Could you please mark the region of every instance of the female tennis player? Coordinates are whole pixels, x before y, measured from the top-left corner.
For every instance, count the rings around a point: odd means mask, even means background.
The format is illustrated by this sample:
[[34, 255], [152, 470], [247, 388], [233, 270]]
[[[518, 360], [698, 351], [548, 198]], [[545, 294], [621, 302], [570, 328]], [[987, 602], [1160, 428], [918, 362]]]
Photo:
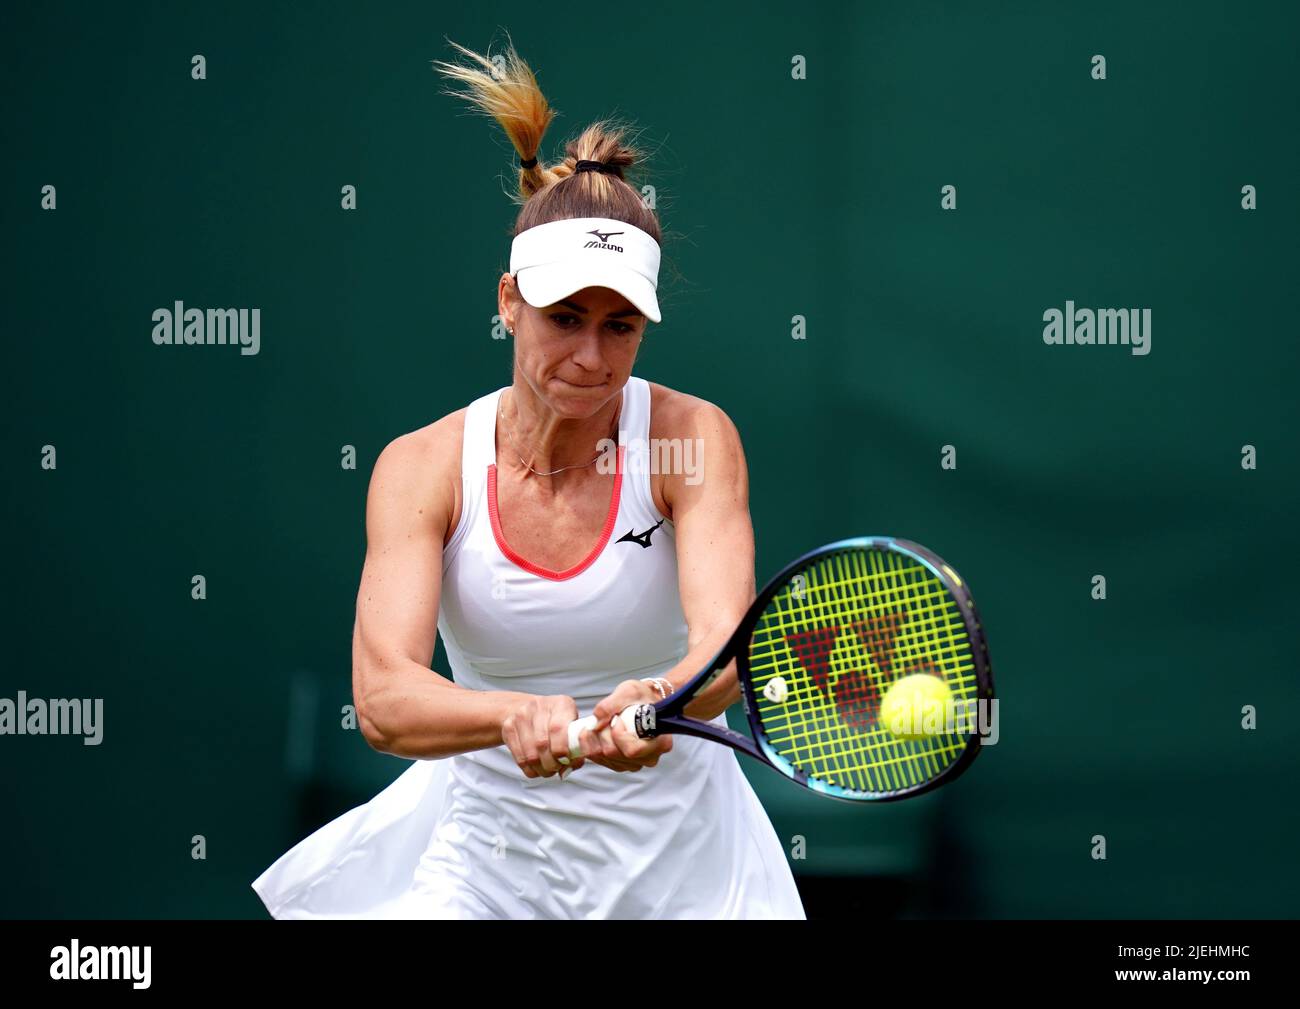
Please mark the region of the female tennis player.
[[[745, 461], [736, 428], [716, 405], [632, 375], [648, 322], [658, 322], [659, 222], [624, 175], [639, 159], [617, 125], [588, 126], [554, 166], [540, 161], [541, 140], [553, 115], [530, 70], [510, 46], [497, 64], [457, 45], [477, 66], [438, 62], [436, 68], [469, 87], [461, 96], [499, 121], [518, 153], [520, 199], [509, 269], [498, 281], [499, 313], [514, 341], [513, 383], [387, 446], [375, 465], [367, 505], [367, 551], [357, 602], [353, 660], [355, 704], [365, 738], [375, 749], [416, 760], [387, 790], [298, 843], [252, 885], [276, 918], [345, 917], [484, 918], [804, 918], [804, 912], [781, 843], [729, 748], [685, 736], [640, 740], [614, 716], [630, 703], [658, 701], [703, 668], [728, 638], [755, 596], [754, 551]], [[724, 710], [740, 698], [733, 665], [686, 712], [725, 725]], [[568, 723], [591, 712], [599, 721], [582, 738], [583, 759], [569, 760]], [[437, 632], [442, 636], [455, 683], [430, 672]]]

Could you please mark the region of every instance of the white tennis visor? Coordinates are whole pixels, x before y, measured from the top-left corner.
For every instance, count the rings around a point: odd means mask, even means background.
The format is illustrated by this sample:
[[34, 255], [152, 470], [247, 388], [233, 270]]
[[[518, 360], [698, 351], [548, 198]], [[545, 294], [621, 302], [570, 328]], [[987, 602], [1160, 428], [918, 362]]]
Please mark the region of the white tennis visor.
[[526, 230], [513, 239], [510, 261], [510, 270], [525, 301], [536, 308], [547, 307], [586, 287], [607, 287], [620, 293], [652, 322], [661, 322], [656, 293], [661, 248], [650, 234], [625, 222], [603, 218], [576, 218], [546, 223]]

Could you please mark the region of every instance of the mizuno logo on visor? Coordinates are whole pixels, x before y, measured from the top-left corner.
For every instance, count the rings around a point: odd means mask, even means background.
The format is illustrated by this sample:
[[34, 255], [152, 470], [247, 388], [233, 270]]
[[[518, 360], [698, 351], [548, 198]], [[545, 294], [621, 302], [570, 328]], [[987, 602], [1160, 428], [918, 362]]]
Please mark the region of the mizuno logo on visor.
[[613, 235], [620, 235], [625, 233], [621, 231], [611, 232], [601, 232], [597, 230], [593, 230], [586, 233], [597, 236], [600, 241], [587, 242], [582, 248], [601, 248], [621, 252], [623, 251], [622, 247], [617, 245], [609, 244], [609, 238]]

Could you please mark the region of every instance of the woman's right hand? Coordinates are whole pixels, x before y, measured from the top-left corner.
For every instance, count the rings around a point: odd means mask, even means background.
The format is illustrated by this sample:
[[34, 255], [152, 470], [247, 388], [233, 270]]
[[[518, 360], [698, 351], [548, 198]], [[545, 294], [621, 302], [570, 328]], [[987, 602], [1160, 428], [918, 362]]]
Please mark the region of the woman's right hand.
[[[576, 704], [571, 697], [560, 695], [540, 695], [529, 697], [502, 721], [502, 740], [527, 778], [549, 777], [559, 772], [575, 770], [583, 765], [584, 758], [570, 758], [567, 765], [559, 764], [558, 757], [568, 757], [568, 726], [578, 715]], [[591, 745], [596, 742], [588, 731], [582, 734], [585, 743]]]

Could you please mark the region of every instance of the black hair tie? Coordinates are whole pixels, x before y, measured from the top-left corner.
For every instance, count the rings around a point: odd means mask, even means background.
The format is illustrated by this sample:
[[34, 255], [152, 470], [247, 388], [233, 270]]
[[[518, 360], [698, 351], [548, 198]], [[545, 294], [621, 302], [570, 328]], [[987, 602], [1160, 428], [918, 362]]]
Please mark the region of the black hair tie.
[[519, 163], [521, 168], [526, 169], [530, 169], [534, 167], [538, 164], [538, 158], [535, 156], [526, 161], [522, 160]]
[[618, 168], [599, 161], [589, 160], [578, 160], [574, 169], [575, 173], [587, 171], [597, 171], [605, 174], [616, 175], [620, 174]]

